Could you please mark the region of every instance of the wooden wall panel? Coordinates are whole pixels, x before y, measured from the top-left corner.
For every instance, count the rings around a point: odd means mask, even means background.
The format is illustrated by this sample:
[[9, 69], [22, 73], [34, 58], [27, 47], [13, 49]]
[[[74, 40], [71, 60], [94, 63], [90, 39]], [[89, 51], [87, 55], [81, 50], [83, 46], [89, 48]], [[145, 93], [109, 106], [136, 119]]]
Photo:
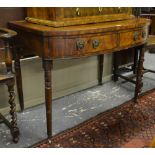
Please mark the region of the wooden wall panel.
[[[25, 18], [26, 14], [26, 10], [25, 8], [21, 8], [17, 7], [19, 8], [13, 7], [0, 7], [0, 27], [7, 27], [7, 23], [10, 21], [17, 20], [23, 20]], [[0, 43], [0, 63], [3, 58], [4, 53], [3, 55], [3, 49], [1, 49], [3, 46], [1, 40]]]
[[[152, 22], [150, 28], [151, 26], [151, 32], [149, 32], [153, 35], [155, 35], [155, 16], [152, 16], [151, 18]], [[155, 9], [150, 12], [151, 14], [155, 14]]]
[[21, 8], [7, 7], [0, 7], [0, 26], [7, 27], [7, 23], [10, 21], [15, 20], [20, 20], [24, 19], [26, 14], [25, 13], [25, 8]]

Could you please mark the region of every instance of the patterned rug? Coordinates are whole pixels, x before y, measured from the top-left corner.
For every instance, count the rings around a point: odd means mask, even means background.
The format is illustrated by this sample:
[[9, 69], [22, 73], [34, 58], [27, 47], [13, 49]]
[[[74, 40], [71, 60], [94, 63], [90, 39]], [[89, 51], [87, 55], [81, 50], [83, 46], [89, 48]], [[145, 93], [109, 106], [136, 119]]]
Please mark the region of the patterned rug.
[[50, 139], [46, 139], [32, 146], [33, 147], [37, 147], [44, 148], [53, 147], [76, 148], [98, 148], [129, 147], [137, 147], [137, 148], [150, 146], [149, 145], [155, 135], [155, 89], [142, 94], [139, 99], [138, 103], [134, 103], [133, 100], [127, 102], [121, 105], [112, 109], [102, 113], [78, 125], [59, 134]]

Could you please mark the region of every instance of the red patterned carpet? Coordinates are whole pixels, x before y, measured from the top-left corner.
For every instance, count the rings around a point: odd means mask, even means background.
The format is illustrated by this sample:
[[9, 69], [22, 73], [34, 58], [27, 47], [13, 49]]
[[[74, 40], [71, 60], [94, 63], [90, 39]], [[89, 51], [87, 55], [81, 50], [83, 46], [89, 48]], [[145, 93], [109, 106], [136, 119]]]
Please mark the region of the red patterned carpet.
[[150, 143], [155, 135], [155, 89], [143, 94], [139, 99], [138, 103], [136, 104], [131, 100], [117, 107], [102, 113], [89, 120], [84, 122], [53, 137], [54, 138], [44, 140], [32, 146], [33, 147], [37, 147], [44, 148], [48, 147], [81, 148], [101, 148], [99, 147], [105, 148], [124, 147], [135, 148], [148, 147]]

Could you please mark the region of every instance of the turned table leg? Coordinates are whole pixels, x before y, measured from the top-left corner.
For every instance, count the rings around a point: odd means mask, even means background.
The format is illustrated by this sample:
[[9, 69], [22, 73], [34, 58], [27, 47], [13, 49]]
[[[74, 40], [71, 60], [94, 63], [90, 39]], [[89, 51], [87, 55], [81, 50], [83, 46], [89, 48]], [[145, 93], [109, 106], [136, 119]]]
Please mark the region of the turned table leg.
[[142, 80], [143, 76], [143, 65], [144, 59], [145, 45], [143, 45], [139, 47], [139, 57], [138, 64], [136, 72], [137, 73], [136, 78], [136, 83], [135, 94], [134, 98], [135, 102], [137, 102], [138, 96], [141, 92], [142, 90], [143, 84]]
[[133, 70], [133, 74], [136, 74], [137, 67], [138, 61], [138, 48], [135, 48], [134, 55], [134, 61]]
[[[19, 139], [19, 130], [17, 126], [17, 119], [16, 112], [15, 95], [14, 89], [15, 81], [14, 74], [12, 72], [12, 54], [11, 50], [10, 45], [11, 40], [7, 39], [4, 40], [5, 50], [5, 62], [7, 70], [8, 77], [9, 75], [10, 77], [6, 82], [7, 87], [8, 85], [9, 98], [10, 110], [11, 120], [10, 122], [8, 121], [4, 118], [3, 119], [5, 124], [10, 128], [13, 139], [14, 142], [17, 143]], [[1, 117], [2, 119], [2, 116]]]
[[43, 59], [43, 67], [44, 71], [45, 85], [45, 99], [46, 109], [46, 113], [47, 129], [47, 133], [49, 139], [52, 135], [52, 81], [51, 83], [52, 78], [51, 74], [52, 70], [52, 66], [53, 62], [51, 59]]
[[16, 77], [17, 89], [19, 101], [20, 107], [22, 112], [24, 109], [24, 101], [23, 92], [22, 79], [21, 68], [20, 61], [20, 57], [18, 53], [16, 51], [15, 58], [15, 66], [14, 64]]
[[16, 78], [16, 82], [18, 95], [19, 102], [21, 111], [25, 110], [24, 109], [24, 101], [23, 92], [22, 77], [21, 71], [20, 60], [20, 48], [16, 47], [15, 41], [14, 43], [12, 40], [12, 46], [13, 46], [12, 50], [13, 56], [15, 61], [14, 66]]
[[103, 71], [104, 55], [102, 55], [104, 54], [98, 56], [98, 84], [101, 85], [102, 85]]
[[9, 95], [9, 101], [8, 101], [10, 105], [10, 112], [11, 118], [11, 122], [10, 122], [11, 124], [10, 129], [11, 127], [11, 132], [13, 139], [14, 142], [17, 143], [19, 139], [19, 130], [17, 126], [17, 120], [16, 109], [15, 98], [14, 85], [15, 81], [16, 80], [12, 79], [7, 82], [7, 83]]

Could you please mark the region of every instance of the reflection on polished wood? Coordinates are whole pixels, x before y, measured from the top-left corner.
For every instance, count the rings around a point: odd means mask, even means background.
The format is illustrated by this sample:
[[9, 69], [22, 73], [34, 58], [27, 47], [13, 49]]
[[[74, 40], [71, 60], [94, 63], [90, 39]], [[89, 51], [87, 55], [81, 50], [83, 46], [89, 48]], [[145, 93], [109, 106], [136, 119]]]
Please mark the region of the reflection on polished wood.
[[27, 14], [26, 21], [33, 23], [50, 26], [54, 27], [58, 27], [76, 25], [90, 24], [94, 23], [105, 22], [120, 20], [131, 19], [135, 17], [132, 15], [133, 9], [130, 7], [122, 7], [124, 8], [116, 7], [108, 7], [110, 8], [102, 7], [66, 7], [48, 8], [44, 8], [35, 7], [31, 8], [27, 8]]

